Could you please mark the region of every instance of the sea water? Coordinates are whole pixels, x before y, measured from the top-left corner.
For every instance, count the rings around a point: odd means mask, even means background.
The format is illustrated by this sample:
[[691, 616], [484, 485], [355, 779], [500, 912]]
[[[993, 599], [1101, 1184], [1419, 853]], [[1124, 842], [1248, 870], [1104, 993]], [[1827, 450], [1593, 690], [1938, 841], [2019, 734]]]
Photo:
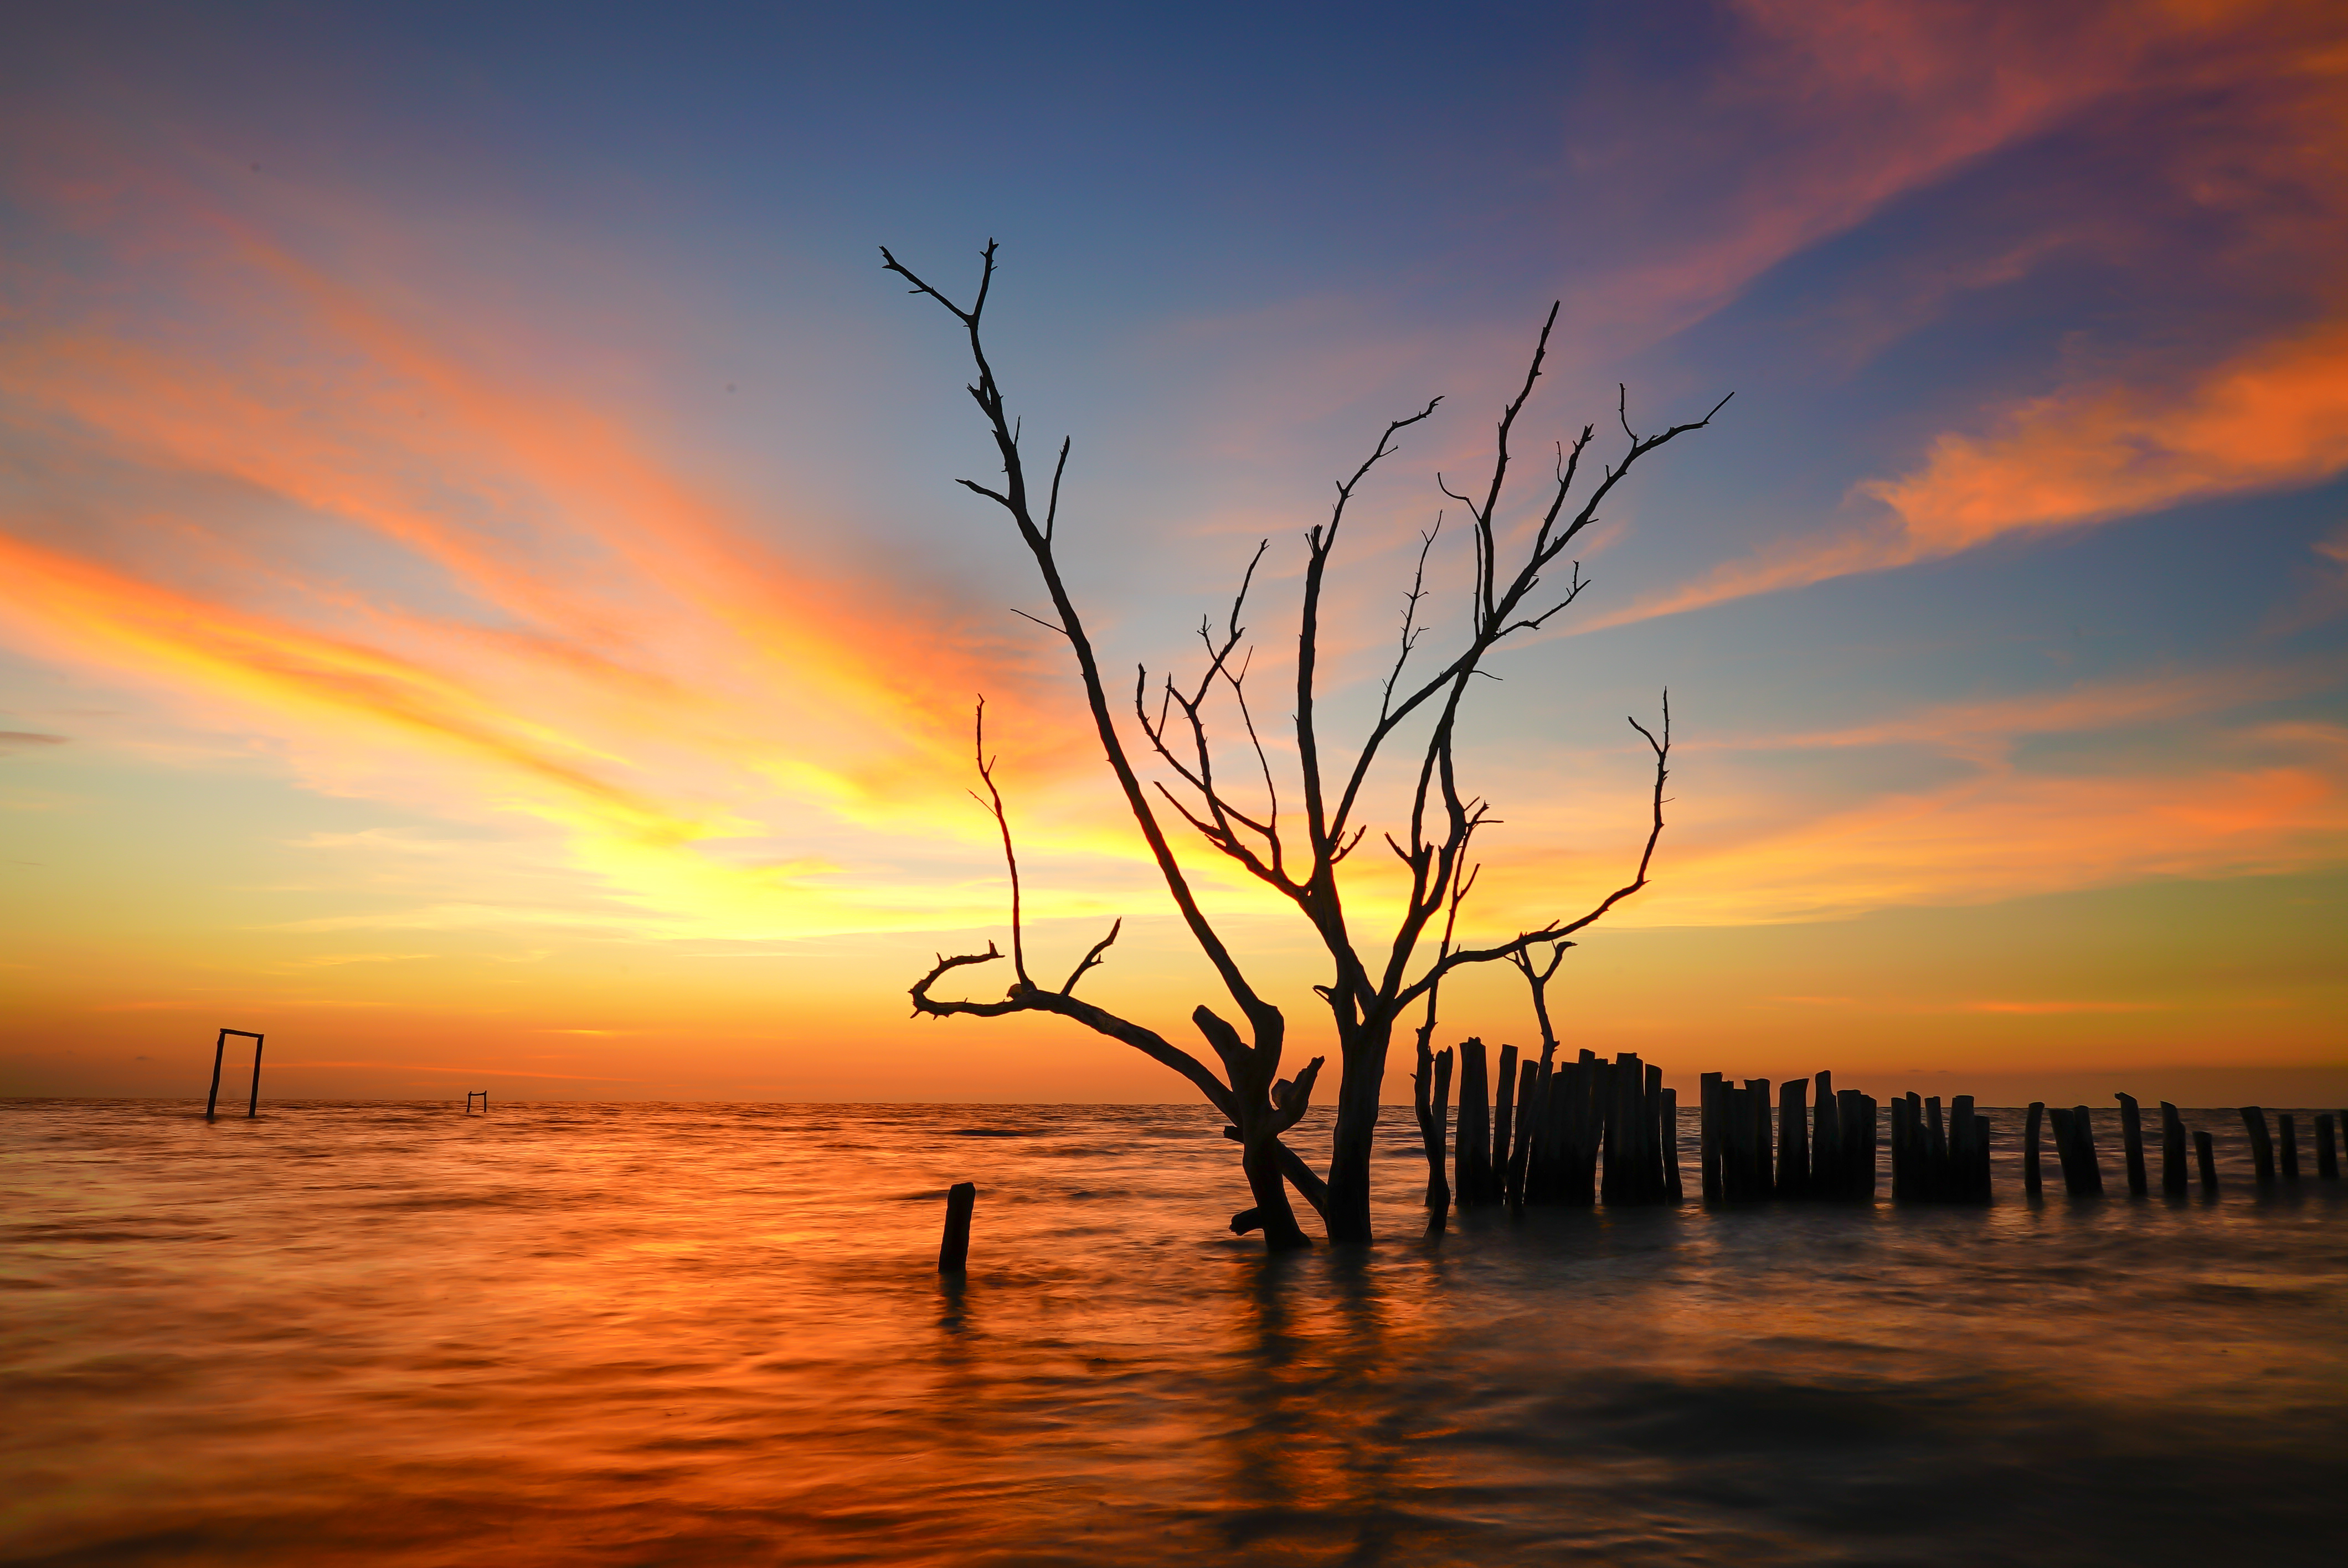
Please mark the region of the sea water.
[[[2017, 1112], [1997, 1112], [1998, 1201], [1982, 1208], [1837, 1204], [1467, 1214], [1430, 1238], [1413, 1118], [1392, 1109], [1380, 1128], [1375, 1245], [1270, 1259], [1226, 1222], [1247, 1200], [1231, 1146], [1204, 1107], [680, 1105], [273, 1103], [209, 1124], [185, 1102], [0, 1103], [5, 1248], [0, 1250], [0, 1557], [12, 1563], [2335, 1563], [2348, 1548], [2348, 1228], [2338, 1182], [2254, 1193], [2232, 1112], [2188, 1113], [2218, 1135], [2226, 1184], [2217, 1200], [2127, 1197], [2113, 1116], [2098, 1114], [2107, 1197], [2020, 1196]], [[945, 1187], [979, 1185], [966, 1280], [934, 1271]], [[1318, 1113], [1293, 1141], [1325, 1149]]]

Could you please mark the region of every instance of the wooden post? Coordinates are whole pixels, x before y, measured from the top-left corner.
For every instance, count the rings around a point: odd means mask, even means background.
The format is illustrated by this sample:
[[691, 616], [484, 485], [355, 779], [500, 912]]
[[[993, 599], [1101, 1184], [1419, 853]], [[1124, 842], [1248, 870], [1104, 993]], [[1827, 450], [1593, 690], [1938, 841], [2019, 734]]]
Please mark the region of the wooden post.
[[2278, 1127], [2281, 1179], [2287, 1183], [2295, 1184], [2301, 1179], [2294, 1117], [2290, 1113], [2278, 1113]]
[[2079, 1190], [2089, 1195], [2101, 1195], [2104, 1188], [2093, 1137], [2091, 1114], [2087, 1107], [2081, 1105], [2072, 1108], [2074, 1148], [2078, 1163], [2082, 1184]]
[[1818, 1196], [1838, 1196], [1840, 1132], [1830, 1071], [1822, 1071], [1815, 1077], [1816, 1094], [1811, 1139], [1812, 1190]]
[[[1972, 1095], [1962, 1095], [1952, 1098], [1949, 1126], [1950, 1164], [1947, 1196], [1952, 1201], [1974, 1201], [1978, 1141], [1984, 1122], [1974, 1114]], [[1977, 1196], [1987, 1197], [1986, 1192]]]
[[252, 1036], [255, 1050], [248, 1112], [249, 1119], [256, 1117], [263, 1040], [263, 1036], [256, 1033]]
[[1806, 1078], [1785, 1081], [1779, 1087], [1779, 1116], [1776, 1184], [1782, 1196], [1805, 1197], [1809, 1194], [1811, 1164], [1807, 1095], [1809, 1085]]
[[1748, 1112], [1752, 1119], [1751, 1127], [1753, 1168], [1749, 1178], [1755, 1198], [1766, 1198], [1772, 1195], [1774, 1185], [1772, 1177], [1773, 1150], [1770, 1081], [1764, 1079], [1746, 1080], [1746, 1088], [1750, 1097]]
[[1708, 1071], [1700, 1075], [1699, 1100], [1699, 1159], [1703, 1198], [1708, 1202], [1719, 1200], [1723, 1195], [1721, 1161], [1721, 1135], [1725, 1126], [1721, 1102], [1723, 1074]]
[[2334, 1143], [2335, 1119], [2332, 1113], [2318, 1114], [2315, 1124], [2317, 1176], [2322, 1180], [2337, 1180], [2339, 1175], [2338, 1159]]
[[1505, 1173], [1507, 1200], [1514, 1208], [1523, 1208], [1529, 1164], [1538, 1128], [1536, 1102], [1541, 1078], [1540, 1065], [1537, 1061], [1525, 1060], [1519, 1069], [1514, 1136]]
[[1861, 1135], [1859, 1165], [1859, 1184], [1856, 1195], [1870, 1204], [1874, 1201], [1878, 1179], [1879, 1105], [1874, 1098], [1861, 1094], [1859, 1099]]
[[2219, 1191], [2219, 1182], [2214, 1157], [2214, 1144], [2211, 1133], [2205, 1130], [2196, 1130], [2192, 1134], [2198, 1163], [2200, 1184], [2205, 1193], [2214, 1194]]
[[1926, 1159], [1923, 1196], [1933, 1201], [1944, 1201], [1948, 1195], [1948, 1184], [1951, 1166], [1951, 1144], [1943, 1125], [1941, 1101], [1936, 1096], [1925, 1100], [1926, 1114], [1925, 1139]]
[[1483, 1041], [1478, 1037], [1469, 1037], [1459, 1044], [1458, 1112], [1455, 1141], [1455, 1200], [1462, 1208], [1485, 1203], [1489, 1161], [1489, 1102], [1487, 1057]]
[[1674, 1205], [1684, 1200], [1679, 1149], [1676, 1090], [1667, 1087], [1661, 1090], [1659, 1120], [1662, 1131], [1661, 1144], [1663, 1153], [1666, 1199]]
[[1837, 1118], [1838, 1134], [1837, 1196], [1846, 1199], [1872, 1199], [1875, 1185], [1873, 1107], [1872, 1101], [1856, 1090], [1836, 1091]]
[[1509, 1195], [1507, 1175], [1510, 1161], [1516, 1118], [1516, 1086], [1518, 1050], [1513, 1044], [1503, 1044], [1500, 1051], [1494, 1085], [1495, 1103], [1490, 1158], [1490, 1190], [1487, 1201], [1505, 1201]]
[[2186, 1192], [2188, 1184], [2185, 1130], [2177, 1108], [2172, 1102], [2161, 1102], [2163, 1148], [2163, 1189], [2165, 1194], [2180, 1194]]
[[1453, 1140], [1450, 1103], [1455, 1059], [1453, 1049], [1447, 1047], [1435, 1055], [1434, 1119], [1437, 1141], [1435, 1148], [1437, 1168], [1430, 1184], [1429, 1207], [1437, 1218], [1437, 1227], [1457, 1197], [1450, 1183], [1439, 1171], [1446, 1153], [1445, 1143]]
[[1916, 1194], [1912, 1157], [1911, 1102], [1908, 1095], [1896, 1096], [1891, 1102], [1891, 1138], [1892, 1198], [1895, 1203], [1910, 1202]]
[[215, 1061], [207, 1105], [206, 1118], [209, 1122], [216, 1118], [216, 1103], [224, 1055], [225, 1041], [229, 1031], [223, 1028], [219, 1032], [216, 1038]]
[[2046, 1108], [2043, 1102], [2033, 1102], [2028, 1108], [2025, 1128], [2024, 1173], [2024, 1193], [2033, 1197], [2042, 1193], [2041, 1151], [2042, 1122]]
[[2116, 1093], [2120, 1105], [2125, 1163], [2129, 1193], [2135, 1196], [2145, 1196], [2148, 1190], [2139, 1103], [2135, 1097], [2123, 1093]]
[[938, 1265], [940, 1274], [957, 1275], [964, 1272], [972, 1218], [977, 1189], [973, 1183], [963, 1182], [953, 1185], [949, 1190], [945, 1222]]
[[2275, 1177], [2271, 1141], [2263, 1111], [2257, 1106], [2245, 1106], [2240, 1111], [2249, 1137], [2253, 1162], [2255, 1184], [2261, 1190], [2272, 1188]]
[[1971, 1194], [1975, 1202], [1988, 1203], [1993, 1201], [1993, 1157], [1991, 1123], [1985, 1113], [1974, 1112], [1972, 1116], [1972, 1145], [1974, 1158], [1973, 1177]]
[[1646, 1199], [1643, 1130], [1653, 1122], [1644, 1108], [1645, 1070], [1636, 1053], [1618, 1053], [1613, 1071], [1613, 1095], [1608, 1124], [1608, 1174], [1612, 1185], [1607, 1201], [1611, 1204], [1633, 1204]]
[[1662, 1069], [1656, 1064], [1646, 1066], [1643, 1102], [1642, 1143], [1647, 1201], [1658, 1203], [1667, 1201], [1673, 1196], [1666, 1175], [1665, 1143], [1663, 1096]]

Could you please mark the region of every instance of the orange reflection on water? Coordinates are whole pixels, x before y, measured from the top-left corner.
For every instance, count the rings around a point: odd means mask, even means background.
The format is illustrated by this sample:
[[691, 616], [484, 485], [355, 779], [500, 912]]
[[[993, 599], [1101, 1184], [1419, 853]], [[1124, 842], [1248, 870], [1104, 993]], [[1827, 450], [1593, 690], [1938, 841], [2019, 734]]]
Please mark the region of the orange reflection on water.
[[[1219, 1225], [1244, 1192], [1208, 1117], [1178, 1108], [499, 1107], [485, 1118], [435, 1105], [298, 1105], [211, 1127], [180, 1104], [16, 1102], [0, 1118], [10, 1174], [7, 1481], [18, 1556], [134, 1562], [1416, 1563], [1877, 1560], [2226, 1561], [2248, 1539], [2281, 1562], [2340, 1521], [2341, 1377], [2348, 1368], [2336, 1183], [2261, 1204], [2237, 1184], [2214, 1202], [2000, 1203], [1988, 1210], [1801, 1209], [1465, 1215], [1440, 1242], [1422, 1239], [1409, 1160], [1385, 1161], [1376, 1249], [1270, 1260]], [[959, 1176], [982, 1185], [969, 1278], [945, 1283], [932, 1270], [943, 1184]]]

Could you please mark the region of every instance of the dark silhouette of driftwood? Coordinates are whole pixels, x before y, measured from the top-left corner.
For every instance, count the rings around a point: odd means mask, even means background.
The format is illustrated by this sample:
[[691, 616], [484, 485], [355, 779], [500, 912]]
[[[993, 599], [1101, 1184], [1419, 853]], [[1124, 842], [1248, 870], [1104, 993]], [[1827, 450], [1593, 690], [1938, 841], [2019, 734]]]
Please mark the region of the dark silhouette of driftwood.
[[[1437, 485], [1463, 512], [1473, 559], [1465, 635], [1455, 652], [1415, 671], [1428, 560], [1444, 519], [1426, 530], [1375, 717], [1348, 760], [1323, 743], [1319, 641], [1323, 597], [1352, 499], [1399, 434], [1434, 415], [1440, 399], [1386, 425], [1367, 457], [1339, 485], [1328, 520], [1305, 531], [1293, 698], [1294, 785], [1284, 801], [1248, 698], [1245, 609], [1260, 545], [1221, 626], [1202, 623], [1203, 668], [1194, 682], [1136, 676], [1131, 719], [1165, 778], [1147, 784], [1134, 766], [1092, 639], [1067, 589], [1056, 552], [1056, 525], [1070, 445], [1061, 442], [1047, 487], [1030, 483], [1017, 421], [1010, 414], [983, 340], [982, 321], [995, 274], [995, 244], [988, 242], [973, 302], [965, 308], [882, 250], [883, 267], [949, 313], [965, 335], [975, 378], [968, 389], [987, 425], [1001, 472], [1000, 485], [961, 481], [1007, 516], [1037, 569], [1051, 613], [1029, 618], [1067, 642], [1106, 761], [1177, 911], [1240, 1016], [1230, 1022], [1201, 1005], [1190, 1015], [1222, 1071], [1159, 1033], [1074, 996], [1076, 983], [1115, 938], [1115, 927], [1056, 990], [1036, 983], [1027, 971], [1012, 835], [982, 743], [979, 767], [1012, 875], [1012, 950], [943, 956], [910, 991], [916, 1013], [934, 1017], [1050, 1011], [1135, 1047], [1184, 1077], [1229, 1120], [1270, 1248], [1306, 1245], [1285, 1192], [1292, 1184], [1313, 1204], [1332, 1241], [1370, 1241], [1370, 1163], [1393, 1031], [1456, 970], [1559, 947], [1647, 886], [1661, 833], [1670, 746], [1668, 698], [1659, 733], [1632, 721], [1655, 758], [1649, 829], [1632, 876], [1575, 916], [1561, 913], [1512, 937], [1428, 943], [1439, 916], [1450, 934], [1476, 871], [1469, 843], [1492, 807], [1459, 783], [1457, 739], [1463, 705], [1496, 648], [1546, 627], [1589, 587], [1569, 553], [1637, 465], [1661, 447], [1705, 426], [1719, 411], [1642, 436], [1618, 387], [1619, 457], [1584, 473], [1594, 425], [1560, 445], [1529, 513], [1509, 489], [1517, 423], [1542, 372], [1560, 307], [1548, 312], [1521, 384], [1499, 414], [1490, 466], [1468, 491]], [[1286, 1019], [1256, 988], [1199, 902], [1159, 820], [1161, 807], [1297, 908], [1334, 961], [1331, 982], [1317, 989], [1337, 1038], [1340, 1075], [1328, 1178], [1313, 1177], [1281, 1140], [1308, 1106], [1318, 1061], [1289, 1081], [1280, 1077]], [[1407, 879], [1392, 933], [1358, 934], [1339, 867], [1368, 837], [1372, 776], [1390, 745], [1414, 749], [1399, 761], [1408, 808], [1383, 839]], [[933, 989], [952, 971], [1009, 957], [1014, 982], [999, 1001], [946, 999]], [[1219, 764], [1214, 726], [1229, 721], [1239, 736], [1246, 797]], [[1485, 1143], [1465, 1157], [1488, 1172], [1493, 1158], [1488, 1126]]]

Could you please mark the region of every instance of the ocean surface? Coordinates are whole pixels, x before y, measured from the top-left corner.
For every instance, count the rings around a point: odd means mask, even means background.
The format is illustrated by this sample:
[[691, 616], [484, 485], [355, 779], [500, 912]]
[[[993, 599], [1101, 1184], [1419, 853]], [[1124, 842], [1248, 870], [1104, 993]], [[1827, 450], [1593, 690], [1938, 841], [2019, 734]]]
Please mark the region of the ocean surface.
[[[1232, 1148], [1206, 1108], [562, 1104], [276, 1103], [209, 1125], [187, 1102], [0, 1102], [0, 1560], [11, 1563], [2021, 1563], [2337, 1564], [2348, 1549], [2348, 1204], [2333, 1182], [2256, 1196], [2233, 1113], [2189, 1112], [2219, 1138], [2222, 1194], [2132, 1201], [2120, 1179], [2116, 1114], [2096, 1118], [2110, 1197], [2020, 1196], [2017, 1112], [1997, 1112], [1998, 1202], [1985, 1208], [1803, 1205], [1468, 1215], [1427, 1239], [1412, 1117], [1391, 1110], [1382, 1129], [1377, 1246], [1272, 1260], [1225, 1225], [1246, 1200]], [[934, 1273], [945, 1187], [965, 1178], [980, 1188], [966, 1283]], [[1299, 1130], [1300, 1150], [1326, 1145], [1322, 1118]]]

